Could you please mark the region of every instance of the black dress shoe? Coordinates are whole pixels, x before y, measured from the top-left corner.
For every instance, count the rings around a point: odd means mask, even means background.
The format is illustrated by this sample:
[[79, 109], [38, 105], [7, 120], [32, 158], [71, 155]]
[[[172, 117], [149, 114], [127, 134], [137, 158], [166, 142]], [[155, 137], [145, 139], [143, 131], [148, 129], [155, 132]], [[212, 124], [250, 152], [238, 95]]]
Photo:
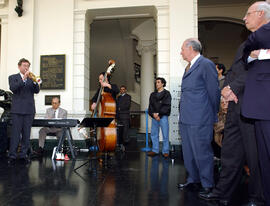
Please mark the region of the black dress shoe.
[[203, 186], [199, 192], [199, 194], [209, 194], [212, 190], [212, 188], [204, 187]]
[[209, 201], [216, 200], [220, 200], [220, 199], [219, 195], [216, 194], [212, 192], [208, 193], [204, 194], [206, 193], [203, 194], [199, 193], [199, 197], [202, 199]]
[[195, 189], [200, 187], [200, 184], [198, 183], [192, 183], [186, 182], [188, 183], [180, 183], [176, 186], [180, 189], [183, 189], [188, 188], [186, 189], [191, 188], [193, 189], [194, 188]]
[[15, 165], [16, 159], [12, 158], [8, 158], [8, 165], [11, 166]]
[[189, 187], [187, 186], [193, 183], [180, 183], [176, 186], [180, 189], [183, 189], [187, 187]]

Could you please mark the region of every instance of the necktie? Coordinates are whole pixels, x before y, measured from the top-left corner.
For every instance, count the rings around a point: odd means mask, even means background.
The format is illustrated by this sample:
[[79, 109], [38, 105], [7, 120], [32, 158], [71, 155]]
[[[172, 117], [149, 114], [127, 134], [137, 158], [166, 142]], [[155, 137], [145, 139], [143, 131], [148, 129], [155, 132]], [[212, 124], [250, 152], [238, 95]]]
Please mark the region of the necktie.
[[188, 72], [190, 68], [190, 64], [191, 65], [189, 62], [185, 69], [185, 72]]
[[54, 110], [54, 114], [53, 117], [55, 120], [56, 116], [56, 110]]

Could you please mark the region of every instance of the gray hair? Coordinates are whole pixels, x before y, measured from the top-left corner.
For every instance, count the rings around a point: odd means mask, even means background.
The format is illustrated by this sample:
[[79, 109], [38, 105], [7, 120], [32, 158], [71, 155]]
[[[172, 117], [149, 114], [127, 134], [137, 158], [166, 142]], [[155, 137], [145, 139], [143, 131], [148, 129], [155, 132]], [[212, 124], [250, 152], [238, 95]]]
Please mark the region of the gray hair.
[[202, 49], [202, 46], [199, 40], [195, 38], [190, 38], [186, 40], [186, 47], [192, 46], [190, 47], [192, 47], [194, 51], [201, 53]]
[[257, 7], [257, 11], [264, 11], [264, 15], [266, 20], [270, 20], [270, 0], [265, 1], [267, 2], [259, 2], [259, 3]]

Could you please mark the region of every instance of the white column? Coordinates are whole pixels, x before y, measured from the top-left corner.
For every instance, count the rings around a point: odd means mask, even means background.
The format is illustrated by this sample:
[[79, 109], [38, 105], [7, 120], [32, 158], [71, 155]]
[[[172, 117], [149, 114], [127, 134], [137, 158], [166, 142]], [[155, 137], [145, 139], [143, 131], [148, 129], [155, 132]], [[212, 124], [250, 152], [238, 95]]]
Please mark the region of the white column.
[[[154, 56], [156, 52], [156, 46], [155, 41], [149, 40], [140, 40], [138, 44], [137, 49], [139, 53], [141, 56], [141, 83], [140, 81], [141, 87], [141, 101], [140, 108], [141, 106], [141, 111], [145, 111], [148, 107], [150, 94], [154, 91]], [[144, 133], [146, 132], [146, 126], [145, 115], [141, 115], [140, 118], [140, 128], [139, 132]], [[150, 119], [149, 117], [148, 126], [148, 131], [150, 134], [150, 129], [151, 127], [150, 123], [151, 123]]]
[[74, 85], [73, 110], [77, 114], [84, 114], [89, 112], [89, 63], [90, 33], [90, 23], [88, 20], [87, 15], [85, 10], [81, 11], [75, 11], [74, 14], [74, 66], [73, 77]]

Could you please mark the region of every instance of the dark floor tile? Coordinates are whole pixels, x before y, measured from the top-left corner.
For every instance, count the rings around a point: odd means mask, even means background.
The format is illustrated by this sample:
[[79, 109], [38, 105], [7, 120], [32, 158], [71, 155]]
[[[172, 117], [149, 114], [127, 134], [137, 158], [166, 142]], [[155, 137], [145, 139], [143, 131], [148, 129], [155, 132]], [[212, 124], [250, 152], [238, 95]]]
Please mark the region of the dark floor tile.
[[[186, 174], [181, 158], [174, 159], [164, 158], [162, 156], [148, 157], [144, 152], [139, 151], [142, 146], [132, 139], [127, 147], [127, 152], [112, 154], [108, 157], [108, 161], [90, 160], [93, 155], [87, 156], [84, 153], [78, 156], [77, 161], [59, 162], [52, 162], [50, 158], [50, 152], [42, 159], [32, 161], [29, 165], [21, 165], [17, 164], [13, 167], [8, 167], [6, 159], [1, 159], [0, 164], [0, 206], [90, 206], [94, 205], [99, 206], [146, 206], [150, 205], [167, 206], [199, 206], [214, 205], [199, 199], [196, 191], [182, 191], [177, 189], [176, 185], [180, 182], [185, 182]], [[246, 195], [241, 193], [241, 191], [247, 192], [245, 183], [239, 193], [239, 198], [235, 200], [235, 206], [240, 204], [246, 201]], [[74, 168], [78, 167], [86, 162], [86, 165], [78, 169], [74, 173]]]

